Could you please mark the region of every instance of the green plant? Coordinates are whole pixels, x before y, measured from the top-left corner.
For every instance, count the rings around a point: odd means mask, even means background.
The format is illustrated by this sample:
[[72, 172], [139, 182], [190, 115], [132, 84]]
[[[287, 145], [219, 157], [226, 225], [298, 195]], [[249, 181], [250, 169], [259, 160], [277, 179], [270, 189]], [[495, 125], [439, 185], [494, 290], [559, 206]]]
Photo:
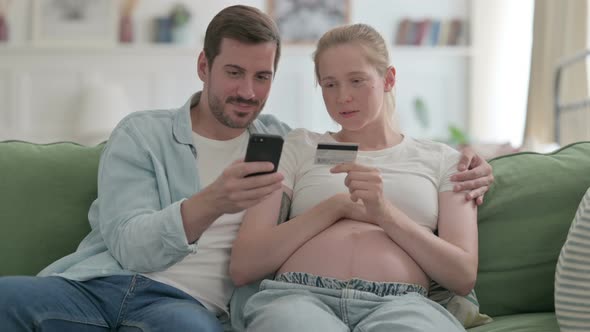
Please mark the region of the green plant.
[[456, 126], [452, 125], [449, 125], [448, 130], [449, 128], [449, 143], [453, 144], [454, 145], [465, 145], [469, 143], [469, 139], [467, 134], [462, 130]]
[[428, 109], [424, 101], [421, 97], [416, 97], [414, 100], [414, 113], [418, 121], [423, 129], [427, 129], [428, 128], [430, 124], [429, 125]]
[[[429, 111], [427, 105], [422, 97], [416, 97], [413, 102], [414, 110], [414, 114], [417, 120], [421, 127], [425, 130], [430, 127]], [[449, 125], [448, 129], [449, 133], [449, 138], [445, 140], [445, 139], [439, 140], [437, 141], [441, 141], [446, 142], [452, 145], [463, 145], [468, 144], [470, 140], [467, 134], [462, 130], [458, 127], [454, 125]]]
[[185, 5], [181, 4], [176, 4], [172, 9], [172, 10], [170, 14], [170, 18], [174, 27], [180, 27], [185, 25], [190, 21], [191, 15], [190, 11], [188, 9]]

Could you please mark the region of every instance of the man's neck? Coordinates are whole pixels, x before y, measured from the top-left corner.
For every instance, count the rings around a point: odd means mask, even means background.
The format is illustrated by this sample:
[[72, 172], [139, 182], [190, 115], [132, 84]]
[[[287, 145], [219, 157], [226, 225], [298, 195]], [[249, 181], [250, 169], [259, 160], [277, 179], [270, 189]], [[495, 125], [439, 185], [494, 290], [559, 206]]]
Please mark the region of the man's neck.
[[192, 127], [192, 131], [206, 138], [217, 140], [229, 140], [238, 137], [248, 129], [244, 128], [231, 128], [224, 125], [217, 120], [212, 114], [208, 107], [208, 104], [205, 93], [202, 93], [198, 103], [191, 107], [190, 114]]

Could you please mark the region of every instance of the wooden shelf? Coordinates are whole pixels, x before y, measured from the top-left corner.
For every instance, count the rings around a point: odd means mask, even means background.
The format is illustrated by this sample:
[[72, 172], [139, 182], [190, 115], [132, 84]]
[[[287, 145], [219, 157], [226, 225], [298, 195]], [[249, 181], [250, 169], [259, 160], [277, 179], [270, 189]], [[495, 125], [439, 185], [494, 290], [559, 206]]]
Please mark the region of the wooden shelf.
[[[100, 54], [107, 55], [136, 55], [159, 56], [197, 56], [201, 47], [194, 46], [155, 44], [123, 45], [99, 47], [75, 46], [43, 46], [21, 45], [9, 45], [0, 45], [0, 55], [49, 55], [53, 54], [92, 55]], [[391, 50], [393, 56], [438, 56], [461, 57], [468, 57], [473, 56], [473, 48], [465, 46], [418, 46], [392, 45]], [[311, 55], [315, 49], [315, 45], [311, 45], [287, 44], [283, 46], [283, 55]]]
[[474, 55], [473, 48], [466, 46], [422, 46], [400, 45], [395, 45], [391, 47], [392, 56], [394, 57], [397, 55], [404, 56], [438, 56], [461, 57], [469, 57]]
[[12, 45], [0, 46], [0, 55], [52, 55], [59, 54], [82, 55], [135, 55], [164, 56], [197, 56], [200, 50], [196, 47], [176, 45], [154, 44], [147, 44], [143, 45], [126, 45], [106, 46], [102, 47], [98, 46], [94, 47], [84, 46], [43, 46], [21, 45]]
[[[17, 56], [34, 56], [57, 55], [65, 54], [75, 56], [85, 55], [136, 56], [197, 56], [201, 50], [201, 46], [197, 46], [165, 44], [150, 44], [103, 46], [90, 47], [86, 46], [48, 46], [18, 45], [9, 45], [0, 45], [0, 56], [6, 55]], [[315, 48], [315, 44], [284, 44], [282, 50], [282, 55], [289, 56], [311, 56]]]

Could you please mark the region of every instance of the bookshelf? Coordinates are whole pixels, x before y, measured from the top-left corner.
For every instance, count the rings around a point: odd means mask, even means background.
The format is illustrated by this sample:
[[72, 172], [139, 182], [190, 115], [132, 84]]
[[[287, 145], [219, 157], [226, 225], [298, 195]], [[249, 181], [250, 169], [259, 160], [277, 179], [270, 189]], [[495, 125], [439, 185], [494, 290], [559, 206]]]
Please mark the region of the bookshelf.
[[391, 49], [393, 56], [398, 55], [432, 57], [430, 56], [439, 57], [470, 57], [474, 55], [473, 47], [467, 46], [422, 46], [400, 45], [393, 45]]
[[154, 44], [136, 45], [119, 45], [104, 47], [50, 46], [46, 46], [40, 47], [27, 44], [8, 45], [0, 46], [0, 55], [19, 55], [23, 56], [36, 55], [108, 55], [120, 56], [129, 55], [154, 56], [197, 56], [199, 51], [198, 47], [194, 47], [171, 45]]
[[[27, 1], [14, 2], [13, 38], [9, 44], [0, 47], [0, 111], [0, 138], [18, 138], [46, 142], [66, 139], [75, 122], [65, 123], [62, 119], [74, 119], [76, 115], [75, 101], [85, 83], [97, 76], [108, 82], [121, 86], [128, 96], [133, 109], [146, 109], [176, 107], [192, 92], [200, 88], [201, 84], [194, 70], [198, 47], [176, 45], [158, 45], [149, 43], [148, 22], [151, 17], [167, 10], [172, 0], [144, 0], [137, 17], [138, 27], [137, 44], [89, 48], [70, 46], [36, 47], [28, 43]], [[478, 81], [470, 82], [473, 60], [478, 57], [474, 39], [466, 38], [465, 43], [452, 46], [440, 45], [394, 45], [398, 22], [404, 18], [419, 20], [430, 18], [442, 20], [458, 18], [472, 26], [472, 9], [480, 0], [350, 0], [350, 22], [371, 24], [382, 34], [391, 50], [391, 64], [397, 68], [396, 103], [398, 116], [405, 132], [413, 137], [446, 138], [449, 124], [468, 130], [468, 113], [473, 86]], [[276, 115], [293, 127], [304, 127], [318, 131], [333, 130], [334, 123], [326, 112], [321, 93], [316, 83], [311, 55], [315, 48], [313, 44], [297, 45], [284, 43], [281, 61], [265, 111]], [[195, 30], [203, 32], [207, 24], [224, 2], [189, 2], [195, 6]], [[415, 113], [415, 103], [417, 99], [423, 100], [429, 111], [429, 125], [426, 129], [418, 123]], [[243, 2], [265, 9], [266, 1], [253, 0]], [[195, 44], [201, 43], [196, 37]]]
[[434, 17], [419, 18], [403, 17], [397, 24], [394, 43], [396, 45], [425, 46], [431, 47], [444, 46], [463, 46], [468, 44], [468, 37], [466, 20], [460, 17], [455, 17], [448, 19], [441, 19]]
[[[478, 5], [478, 0], [388, 0], [386, 6], [384, 1], [374, 0], [353, 1], [353, 22], [369, 23], [382, 33], [390, 49], [391, 61], [397, 72], [397, 82], [395, 90], [396, 100], [396, 111], [402, 130], [413, 137], [445, 140], [449, 138], [449, 126], [455, 126], [465, 131], [469, 132], [469, 110], [473, 85], [470, 79], [473, 62], [478, 53], [471, 35], [473, 20], [473, 7]], [[397, 42], [400, 25], [404, 20], [420, 24], [422, 31], [422, 39], [415, 35], [407, 42]], [[429, 28], [433, 22], [438, 22], [439, 28], [445, 21], [447, 26], [446, 38], [433, 38]], [[424, 123], [418, 114], [417, 103], [427, 106], [428, 122]], [[451, 22], [460, 22], [460, 30], [454, 32], [455, 36], [449, 39]], [[403, 35], [410, 34], [406, 31]]]

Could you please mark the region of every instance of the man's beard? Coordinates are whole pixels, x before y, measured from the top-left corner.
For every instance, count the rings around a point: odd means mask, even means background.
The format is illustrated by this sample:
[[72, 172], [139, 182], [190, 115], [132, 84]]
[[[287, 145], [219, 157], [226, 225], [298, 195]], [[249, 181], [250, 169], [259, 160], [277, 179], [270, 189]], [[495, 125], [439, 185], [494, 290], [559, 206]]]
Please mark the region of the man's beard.
[[[224, 104], [220, 99], [215, 96], [209, 91], [208, 95], [209, 107], [211, 112], [218, 121], [224, 125], [230, 128], [246, 128], [253, 122], [264, 107], [265, 103], [260, 104], [260, 102], [256, 100], [247, 100], [236, 96], [232, 97], [228, 97]], [[234, 103], [244, 103], [260, 107], [256, 112], [252, 114], [250, 119], [246, 123], [242, 123], [234, 121], [229, 115], [224, 112], [224, 108], [225, 104], [229, 104]]]

